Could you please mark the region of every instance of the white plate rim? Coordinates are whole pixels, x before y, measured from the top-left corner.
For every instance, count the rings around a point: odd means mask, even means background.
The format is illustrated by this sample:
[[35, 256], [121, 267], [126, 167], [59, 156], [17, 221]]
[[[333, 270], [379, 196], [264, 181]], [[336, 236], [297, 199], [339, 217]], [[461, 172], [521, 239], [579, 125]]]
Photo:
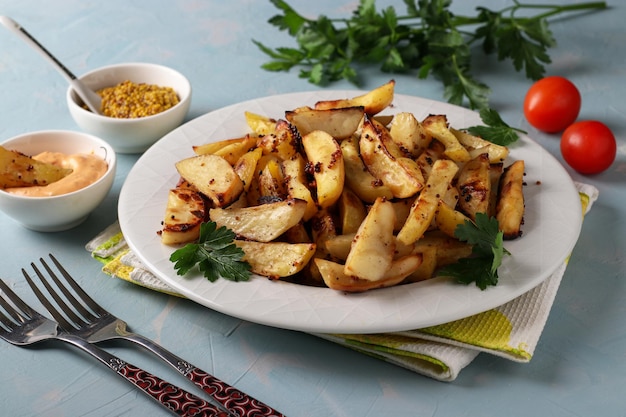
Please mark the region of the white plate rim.
[[[277, 118], [283, 117], [284, 111], [303, 105], [312, 105], [319, 100], [351, 97], [364, 92], [356, 90], [320, 90], [269, 96], [238, 103], [210, 112], [183, 125], [164, 137], [141, 156], [129, 173], [121, 189], [118, 207], [119, 224], [127, 243], [148, 270], [165, 283], [188, 298], [204, 306], [234, 317], [269, 326], [316, 333], [376, 333], [411, 330], [441, 324], [473, 315], [499, 306], [521, 295], [541, 283], [556, 270], [572, 251], [580, 233], [582, 217], [578, 192], [568, 173], [554, 157], [525, 134], [511, 148], [511, 159], [524, 159], [526, 164], [526, 212], [522, 238], [504, 243], [513, 256], [506, 257], [500, 271], [500, 283], [483, 291], [473, 285], [465, 286], [441, 278], [358, 294], [348, 294], [324, 288], [316, 288], [253, 277], [250, 282], [236, 283], [221, 279], [213, 284], [196, 273], [190, 273], [183, 277], [177, 275], [168, 257], [174, 249], [161, 244], [157, 232], [163, 217], [168, 189], [174, 186], [178, 178], [174, 165], [177, 160], [194, 155], [190, 146], [239, 136], [247, 132], [244, 110]], [[461, 128], [481, 123], [477, 112], [446, 103], [396, 93], [390, 113], [409, 110], [419, 118], [431, 114], [446, 114], [451, 126]]]

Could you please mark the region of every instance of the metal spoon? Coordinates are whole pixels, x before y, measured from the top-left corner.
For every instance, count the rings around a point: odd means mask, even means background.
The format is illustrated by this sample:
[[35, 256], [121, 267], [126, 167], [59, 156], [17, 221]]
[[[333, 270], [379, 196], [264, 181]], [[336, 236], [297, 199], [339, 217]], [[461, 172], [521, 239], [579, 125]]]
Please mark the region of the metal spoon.
[[44, 56], [69, 82], [78, 95], [91, 111], [97, 114], [101, 114], [101, 99], [99, 95], [85, 85], [33, 37], [27, 31], [11, 18], [4, 16], [0, 16], [0, 22], [8, 29], [16, 34], [32, 47]]

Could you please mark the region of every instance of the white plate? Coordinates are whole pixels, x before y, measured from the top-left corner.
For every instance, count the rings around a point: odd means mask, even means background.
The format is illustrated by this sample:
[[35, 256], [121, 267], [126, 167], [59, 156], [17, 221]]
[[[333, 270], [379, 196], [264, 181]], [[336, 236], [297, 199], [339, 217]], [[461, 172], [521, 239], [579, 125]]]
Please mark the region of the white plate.
[[[176, 185], [178, 176], [174, 166], [176, 161], [193, 155], [191, 146], [242, 135], [248, 131], [244, 116], [244, 110], [282, 119], [285, 110], [305, 105], [312, 105], [319, 100], [355, 96], [359, 91], [321, 91], [273, 96], [232, 105], [204, 115], [176, 129], [154, 145], [140, 158], [127, 177], [119, 198], [119, 218], [122, 230], [130, 247], [158, 278], [189, 298], [209, 308], [250, 321], [276, 327], [312, 332], [337, 333], [370, 333], [408, 330], [439, 324], [469, 316], [504, 304], [542, 282], [563, 262], [575, 245], [580, 231], [582, 217], [579, 197], [572, 180], [557, 160], [531, 139], [524, 137], [511, 147], [511, 159], [525, 159], [527, 176], [525, 191], [526, 211], [522, 238], [504, 244], [513, 255], [506, 257], [499, 271], [500, 279], [498, 286], [482, 291], [474, 285], [460, 285], [446, 279], [433, 279], [428, 281], [356, 294], [347, 294], [323, 288], [317, 288], [270, 280], [256, 276], [248, 282], [237, 283], [221, 279], [213, 284], [195, 272], [183, 277], [177, 275], [169, 258], [174, 249], [162, 245], [157, 234], [164, 214], [168, 190]], [[410, 111], [420, 119], [430, 114], [446, 114], [452, 127], [461, 128], [479, 124], [481, 118], [474, 112], [449, 104], [396, 94], [391, 112]]]

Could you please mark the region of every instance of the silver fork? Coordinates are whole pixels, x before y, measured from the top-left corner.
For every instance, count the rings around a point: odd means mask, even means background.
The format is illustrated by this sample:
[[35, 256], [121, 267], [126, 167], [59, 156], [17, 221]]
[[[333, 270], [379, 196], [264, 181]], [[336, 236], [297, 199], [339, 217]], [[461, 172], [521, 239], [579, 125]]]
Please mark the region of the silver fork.
[[202, 399], [163, 380], [91, 344], [77, 336], [69, 334], [59, 329], [58, 324], [42, 315], [30, 307], [10, 289], [6, 283], [0, 278], [0, 337], [13, 345], [24, 346], [47, 340], [57, 340], [67, 343], [80, 349], [96, 358], [110, 369], [140, 389], [146, 394], [158, 402], [174, 414], [180, 416], [213, 416], [226, 417], [227, 413]]
[[48, 264], [40, 258], [41, 263], [71, 307], [67, 304], [33, 262], [31, 266], [65, 316], [52, 305], [35, 284], [26, 271], [22, 270], [25, 277], [35, 294], [64, 330], [77, 335], [92, 343], [116, 339], [121, 339], [133, 342], [155, 354], [204, 391], [230, 412], [241, 417], [279, 417], [283, 415], [267, 405], [244, 393], [177, 356], [153, 341], [141, 335], [128, 331], [126, 322], [118, 318], [99, 305], [82, 289], [53, 255], [48, 254], [52, 261], [65, 280], [73, 290], [74, 294], [63, 284], [61, 280]]

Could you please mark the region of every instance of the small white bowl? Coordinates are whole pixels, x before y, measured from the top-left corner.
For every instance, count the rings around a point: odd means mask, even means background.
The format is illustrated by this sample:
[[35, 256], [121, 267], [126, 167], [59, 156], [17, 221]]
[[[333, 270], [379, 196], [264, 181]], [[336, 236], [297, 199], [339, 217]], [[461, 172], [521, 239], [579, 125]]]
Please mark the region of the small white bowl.
[[24, 133], [0, 144], [5, 148], [18, 151], [31, 156], [47, 151], [69, 154], [94, 154], [101, 157], [107, 162], [108, 168], [105, 174], [95, 182], [79, 190], [63, 195], [44, 197], [38, 197], [15, 195], [0, 189], [0, 210], [28, 229], [44, 232], [56, 232], [70, 229], [77, 226], [86, 220], [89, 214], [102, 202], [109, 192], [114, 182], [116, 169], [116, 154], [112, 147], [102, 139], [82, 132], [55, 130]]
[[115, 118], [97, 114], [83, 108], [82, 102], [72, 88], [68, 88], [66, 96], [70, 113], [77, 125], [83, 130], [104, 139], [119, 153], [142, 153], [158, 140], [182, 123], [188, 112], [191, 101], [191, 86], [187, 78], [180, 73], [168, 67], [147, 63], [125, 63], [102, 67], [85, 74], [78, 78], [87, 86], [95, 91], [107, 87], [111, 87], [128, 80], [136, 84], [143, 83], [173, 88], [179, 96], [179, 103], [166, 111], [147, 117], [128, 119]]

